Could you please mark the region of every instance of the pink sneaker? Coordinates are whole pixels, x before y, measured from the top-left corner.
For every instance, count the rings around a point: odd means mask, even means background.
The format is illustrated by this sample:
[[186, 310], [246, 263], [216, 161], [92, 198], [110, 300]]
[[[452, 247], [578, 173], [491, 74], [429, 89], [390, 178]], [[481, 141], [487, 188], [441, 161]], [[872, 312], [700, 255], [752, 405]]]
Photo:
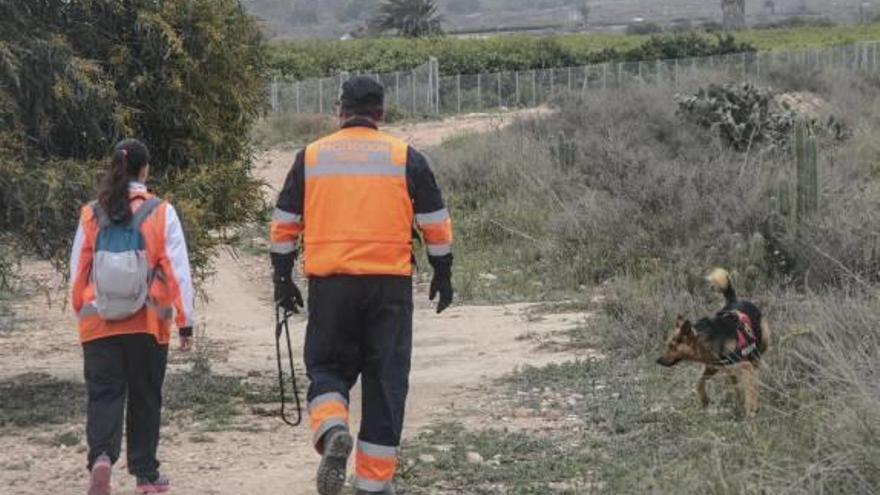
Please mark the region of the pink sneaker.
[[100, 455], [94, 462], [90, 474], [90, 480], [89, 487], [87, 495], [111, 495], [111, 489], [112, 461], [105, 455]]
[[170, 491], [171, 483], [169, 479], [162, 475], [158, 475], [156, 478], [151, 480], [144, 477], [137, 477], [137, 483], [136, 492], [139, 494], [144, 494], [165, 493]]

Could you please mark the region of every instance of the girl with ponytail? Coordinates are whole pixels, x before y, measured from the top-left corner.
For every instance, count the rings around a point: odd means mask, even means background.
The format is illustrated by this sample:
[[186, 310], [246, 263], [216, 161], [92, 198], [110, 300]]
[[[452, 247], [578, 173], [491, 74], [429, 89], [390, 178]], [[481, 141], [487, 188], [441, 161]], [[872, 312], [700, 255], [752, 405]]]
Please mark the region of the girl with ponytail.
[[121, 454], [122, 431], [126, 432], [127, 470], [135, 477], [137, 493], [164, 493], [170, 490], [170, 479], [160, 474], [156, 456], [160, 432], [162, 392], [172, 325], [178, 327], [182, 351], [191, 350], [193, 326], [193, 288], [187, 249], [180, 221], [172, 205], [150, 194], [145, 185], [149, 175], [150, 154], [146, 145], [134, 138], [117, 143], [112, 152], [109, 167], [100, 184], [96, 200], [83, 207], [71, 257], [72, 306], [78, 317], [88, 397], [87, 417], [88, 467], [90, 475], [87, 495], [110, 495], [112, 467]]

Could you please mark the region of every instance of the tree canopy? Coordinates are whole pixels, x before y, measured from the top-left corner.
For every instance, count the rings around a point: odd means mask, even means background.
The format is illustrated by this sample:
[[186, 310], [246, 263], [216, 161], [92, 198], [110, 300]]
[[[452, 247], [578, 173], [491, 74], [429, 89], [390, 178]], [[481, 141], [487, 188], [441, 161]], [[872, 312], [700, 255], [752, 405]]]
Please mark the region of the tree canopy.
[[438, 8], [435, 0], [388, 0], [380, 6], [378, 14], [371, 20], [371, 27], [378, 32], [385, 32], [392, 31], [401, 36], [410, 38], [442, 34], [442, 19], [438, 12]]
[[257, 218], [264, 210], [257, 182], [250, 178], [249, 130], [264, 105], [265, 42], [258, 25], [235, 0], [0, 0], [0, 239], [4, 245], [51, 260], [59, 267], [64, 265], [81, 204], [93, 195], [97, 177], [104, 171], [111, 146], [122, 137], [138, 137], [151, 147], [153, 183], [156, 192], [174, 201], [183, 218], [196, 268], [205, 269], [217, 237], [211, 233]]

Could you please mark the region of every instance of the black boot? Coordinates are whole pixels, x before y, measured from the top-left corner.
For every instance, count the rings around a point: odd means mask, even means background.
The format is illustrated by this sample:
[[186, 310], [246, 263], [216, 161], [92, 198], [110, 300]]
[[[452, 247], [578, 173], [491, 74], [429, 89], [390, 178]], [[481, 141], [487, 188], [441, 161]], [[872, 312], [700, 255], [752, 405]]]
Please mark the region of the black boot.
[[320, 495], [338, 495], [345, 483], [347, 463], [353, 447], [353, 440], [348, 431], [343, 428], [335, 428], [325, 433], [323, 441], [323, 454], [317, 475], [317, 490]]

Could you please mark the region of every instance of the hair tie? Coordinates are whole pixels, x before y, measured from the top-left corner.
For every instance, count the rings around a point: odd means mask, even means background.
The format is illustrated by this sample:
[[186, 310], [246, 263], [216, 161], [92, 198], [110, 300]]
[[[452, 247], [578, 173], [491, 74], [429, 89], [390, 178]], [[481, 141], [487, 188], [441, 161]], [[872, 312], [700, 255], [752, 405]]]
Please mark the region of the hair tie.
[[122, 149], [121, 151], [123, 155], [123, 156], [127, 158], [128, 154], [128, 150], [126, 149]]

